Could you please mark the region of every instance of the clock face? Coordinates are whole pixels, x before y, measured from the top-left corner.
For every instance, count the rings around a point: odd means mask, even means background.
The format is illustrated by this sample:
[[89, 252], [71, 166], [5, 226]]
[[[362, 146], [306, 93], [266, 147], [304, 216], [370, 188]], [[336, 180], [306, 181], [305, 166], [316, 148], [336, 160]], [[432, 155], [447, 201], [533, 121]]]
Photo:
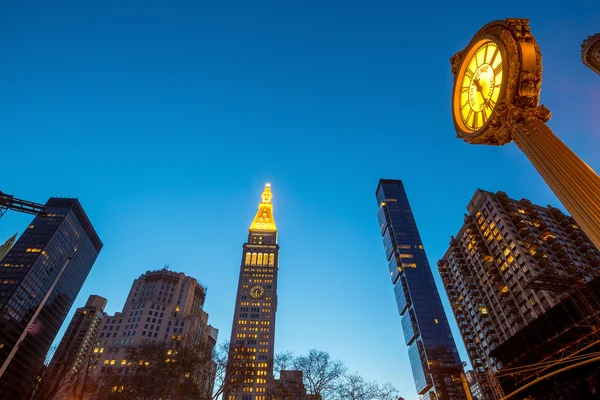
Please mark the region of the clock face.
[[461, 66], [454, 89], [453, 104], [454, 117], [461, 130], [466, 133], [472, 133], [481, 129], [491, 117], [503, 89], [503, 78], [505, 74], [503, 70], [504, 62], [501, 50], [495, 42], [489, 39], [483, 39], [474, 45], [468, 53]]
[[251, 297], [256, 298], [261, 298], [264, 294], [264, 288], [261, 286], [255, 286], [251, 288], [249, 293]]

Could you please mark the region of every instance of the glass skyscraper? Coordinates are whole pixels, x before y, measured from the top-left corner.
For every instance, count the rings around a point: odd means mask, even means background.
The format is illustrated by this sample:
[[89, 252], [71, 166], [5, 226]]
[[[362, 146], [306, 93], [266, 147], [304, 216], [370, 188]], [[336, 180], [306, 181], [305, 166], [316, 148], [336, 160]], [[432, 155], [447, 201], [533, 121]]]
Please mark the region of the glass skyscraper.
[[404, 341], [408, 348], [409, 358], [417, 391], [425, 399], [461, 400], [466, 398], [463, 382], [463, 369], [433, 277], [402, 181], [381, 179], [375, 194], [379, 205], [378, 218], [390, 275], [401, 320]]
[[27, 399], [33, 382], [45, 358], [47, 352], [84, 282], [103, 245], [78, 200], [65, 198], [50, 198], [46, 204], [47, 217], [37, 216], [0, 263], [0, 364], [4, 363], [17, 341], [63, 268], [65, 267], [38, 316], [0, 380], [0, 399]]

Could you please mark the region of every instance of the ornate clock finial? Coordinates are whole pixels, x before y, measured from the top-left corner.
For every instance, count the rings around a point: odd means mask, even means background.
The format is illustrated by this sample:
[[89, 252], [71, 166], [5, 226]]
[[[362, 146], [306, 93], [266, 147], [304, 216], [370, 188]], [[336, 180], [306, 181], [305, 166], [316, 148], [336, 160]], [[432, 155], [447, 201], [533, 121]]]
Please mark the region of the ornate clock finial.
[[581, 45], [582, 49], [582, 59], [583, 63], [595, 72], [600, 74], [600, 33], [588, 37]]

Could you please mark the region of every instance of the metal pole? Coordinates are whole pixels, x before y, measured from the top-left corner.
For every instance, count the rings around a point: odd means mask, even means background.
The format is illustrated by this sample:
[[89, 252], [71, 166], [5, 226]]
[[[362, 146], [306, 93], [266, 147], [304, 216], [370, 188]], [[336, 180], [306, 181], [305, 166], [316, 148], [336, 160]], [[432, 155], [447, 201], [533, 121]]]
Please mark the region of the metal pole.
[[34, 323], [57, 283], [60, 277], [61, 277], [67, 266], [72, 259], [72, 257], [68, 256], [67, 260], [57, 275], [49, 289], [43, 299], [38, 306], [34, 314], [31, 318], [29, 322], [18, 340], [0, 369], [0, 376], [1, 378], [26, 336], [30, 328]]
[[524, 390], [532, 386], [541, 381], [565, 371], [570, 370], [583, 365], [594, 362], [600, 361], [600, 357], [596, 357], [574, 364], [567, 366], [555, 371], [549, 373], [540, 377], [509, 394], [503, 397], [501, 400], [505, 400], [510, 398]]
[[467, 400], [472, 400], [471, 392], [466, 378], [465, 373], [461, 371], [460, 376], [466, 396]]

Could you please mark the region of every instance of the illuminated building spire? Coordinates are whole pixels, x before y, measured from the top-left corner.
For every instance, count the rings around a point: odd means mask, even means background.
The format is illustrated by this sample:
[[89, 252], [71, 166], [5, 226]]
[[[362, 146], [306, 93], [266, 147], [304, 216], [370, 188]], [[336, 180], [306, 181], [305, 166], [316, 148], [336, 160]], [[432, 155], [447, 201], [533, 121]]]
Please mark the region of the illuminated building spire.
[[258, 211], [249, 229], [253, 231], [276, 231], [276, 227], [275, 222], [273, 216], [273, 212], [271, 200], [272, 200], [272, 195], [270, 187], [270, 183], [266, 183], [265, 188], [262, 194], [262, 200], [259, 204]]

